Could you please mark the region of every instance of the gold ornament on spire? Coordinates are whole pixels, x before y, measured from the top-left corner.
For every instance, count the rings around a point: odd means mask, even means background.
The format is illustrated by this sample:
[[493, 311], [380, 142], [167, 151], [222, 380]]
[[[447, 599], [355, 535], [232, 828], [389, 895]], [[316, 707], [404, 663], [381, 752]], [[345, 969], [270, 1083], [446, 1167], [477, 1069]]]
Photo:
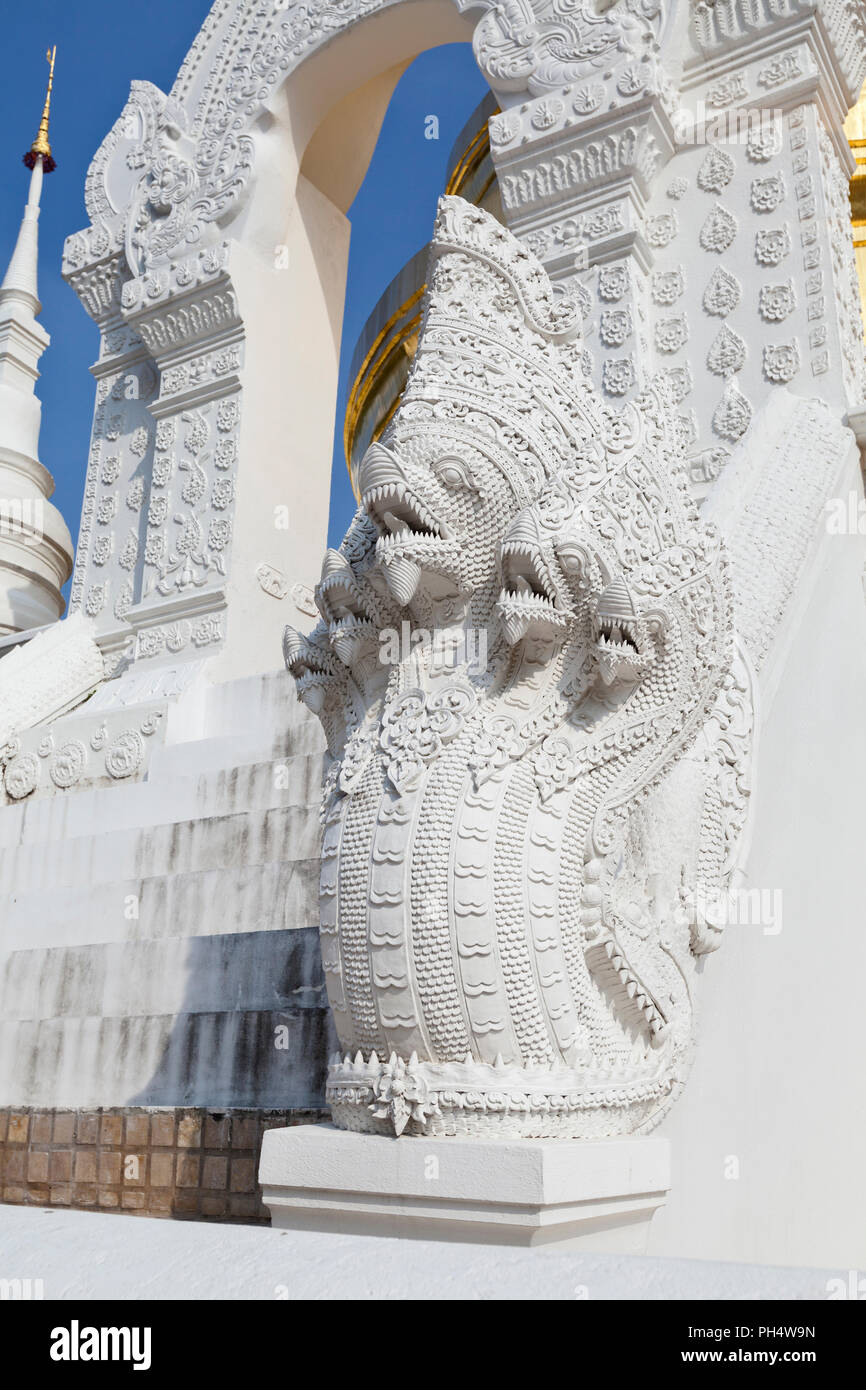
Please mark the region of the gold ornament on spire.
[[31, 170], [35, 165], [37, 158], [41, 157], [43, 172], [47, 174], [55, 169], [56, 163], [52, 156], [48, 135], [51, 99], [56, 51], [56, 45], [46, 51], [46, 59], [49, 64], [49, 76], [43, 112], [37, 135], [30, 149], [23, 157], [24, 162]]

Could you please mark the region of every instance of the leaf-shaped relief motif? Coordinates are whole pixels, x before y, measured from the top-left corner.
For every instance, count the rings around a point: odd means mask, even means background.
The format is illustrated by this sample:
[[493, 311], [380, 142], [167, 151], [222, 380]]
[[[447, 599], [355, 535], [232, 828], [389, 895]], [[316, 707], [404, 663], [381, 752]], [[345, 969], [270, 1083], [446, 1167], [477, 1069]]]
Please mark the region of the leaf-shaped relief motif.
[[735, 276], [721, 266], [716, 266], [704, 292], [703, 307], [709, 313], [724, 318], [737, 307], [741, 297], [741, 285]]
[[733, 383], [729, 383], [714, 413], [712, 422], [714, 431], [721, 437], [737, 443], [750, 424], [753, 412], [752, 405]]
[[744, 340], [725, 323], [720, 329], [709, 350], [707, 358], [707, 365], [710, 371], [722, 376], [729, 376], [741, 370], [746, 360], [747, 349]]
[[706, 192], [719, 193], [728, 185], [734, 176], [735, 170], [734, 160], [728, 152], [714, 145], [707, 155], [701, 166], [697, 175], [697, 185]]
[[706, 218], [699, 235], [700, 246], [705, 250], [720, 254], [729, 248], [737, 234], [738, 224], [735, 215], [721, 204], [717, 203]]

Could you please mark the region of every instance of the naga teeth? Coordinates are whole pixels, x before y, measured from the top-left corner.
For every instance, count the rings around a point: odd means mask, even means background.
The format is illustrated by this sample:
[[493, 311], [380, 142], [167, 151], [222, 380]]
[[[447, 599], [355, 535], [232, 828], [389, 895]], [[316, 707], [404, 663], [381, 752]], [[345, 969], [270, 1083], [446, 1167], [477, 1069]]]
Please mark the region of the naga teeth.
[[531, 615], [510, 611], [500, 616], [500, 621], [504, 637], [509, 644], [513, 646], [523, 639], [531, 624]]
[[385, 558], [385, 577], [389, 590], [397, 603], [404, 606], [411, 602], [420, 581], [422, 572], [421, 567], [414, 561], [403, 555]]
[[311, 684], [303, 689], [298, 691], [298, 697], [310, 711], [312, 714], [317, 715], [321, 712], [324, 704], [325, 694], [323, 687], [319, 684]]
[[340, 661], [346, 666], [350, 666], [355, 662], [363, 640], [362, 636], [357, 632], [338, 629], [330, 635], [330, 639], [332, 647]]
[[[391, 483], [370, 488], [364, 495], [363, 504], [374, 523], [386, 529], [392, 537], [401, 541], [427, 533], [443, 539], [450, 538], [450, 531], [401, 483]], [[402, 504], [411, 511], [411, 521], [396, 514], [393, 508]]]
[[388, 484], [381, 484], [370, 489], [363, 495], [364, 506], [370, 506], [387, 500], [392, 501], [402, 501], [406, 495], [406, 488], [402, 483], [397, 482]]
[[598, 628], [598, 642], [600, 647], [609, 651], [614, 654], [621, 654], [633, 657], [639, 655], [635, 625], [631, 620], [605, 617], [600, 617]]

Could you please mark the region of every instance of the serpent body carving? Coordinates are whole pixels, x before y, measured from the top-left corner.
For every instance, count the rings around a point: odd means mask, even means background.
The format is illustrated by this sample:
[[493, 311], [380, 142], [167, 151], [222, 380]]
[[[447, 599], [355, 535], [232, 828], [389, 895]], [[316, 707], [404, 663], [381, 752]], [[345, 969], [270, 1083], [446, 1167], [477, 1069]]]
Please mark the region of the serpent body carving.
[[454, 197], [439, 204], [419, 347], [400, 407], [360, 468], [361, 507], [339, 551], [328, 551], [316, 596], [322, 621], [308, 638], [287, 629], [284, 655], [301, 697], [322, 719], [332, 760], [324, 792], [320, 930], [328, 989], [343, 1053], [329, 1068], [328, 1097], [337, 1126], [370, 1132], [579, 1137], [626, 1133], [654, 1124], [683, 1083], [692, 1042], [695, 955], [715, 944], [692, 909], [696, 893], [717, 890], [726, 869], [725, 834], [706, 767], [715, 710], [736, 685], [730, 601], [722, 543], [692, 503], [663, 389], [652, 385], [633, 403], [615, 411], [590, 384], [577, 304], [555, 293], [539, 262], [491, 217]]

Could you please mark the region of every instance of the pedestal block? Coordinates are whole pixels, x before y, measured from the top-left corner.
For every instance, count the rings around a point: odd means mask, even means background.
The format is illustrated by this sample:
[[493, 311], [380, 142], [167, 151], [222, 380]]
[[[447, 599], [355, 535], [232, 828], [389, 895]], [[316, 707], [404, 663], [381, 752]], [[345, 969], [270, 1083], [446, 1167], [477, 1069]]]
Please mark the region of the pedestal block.
[[264, 1137], [259, 1177], [274, 1226], [412, 1238], [581, 1249], [607, 1253], [643, 1253], [651, 1217], [666, 1199], [670, 1184], [669, 1142], [656, 1136], [583, 1141], [560, 1141], [397, 1138], [351, 1133], [326, 1124], [267, 1131]]

